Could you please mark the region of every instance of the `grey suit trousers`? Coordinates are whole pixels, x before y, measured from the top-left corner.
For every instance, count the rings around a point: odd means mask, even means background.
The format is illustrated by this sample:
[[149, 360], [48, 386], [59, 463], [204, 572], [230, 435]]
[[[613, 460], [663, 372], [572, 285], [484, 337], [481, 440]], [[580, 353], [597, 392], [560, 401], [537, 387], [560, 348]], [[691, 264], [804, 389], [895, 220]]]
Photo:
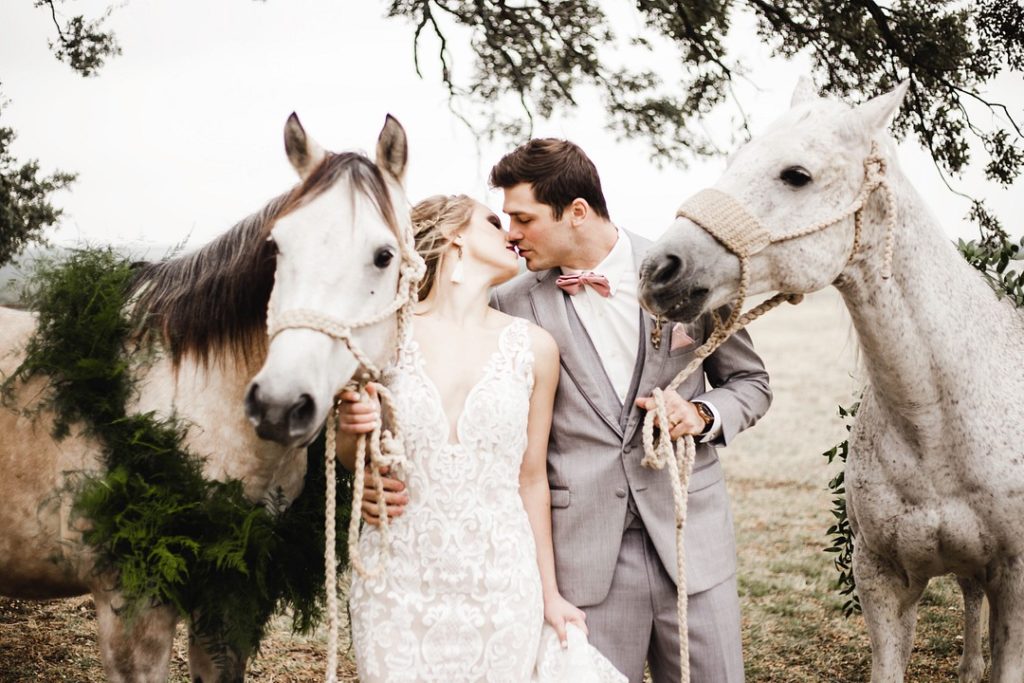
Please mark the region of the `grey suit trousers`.
[[[666, 571], [647, 533], [639, 519], [630, 515], [631, 520], [624, 532], [611, 589], [606, 599], [598, 605], [584, 608], [591, 643], [634, 683], [643, 683], [645, 658], [649, 666], [654, 683], [677, 683], [680, 678], [679, 646], [675, 583]], [[690, 659], [690, 679], [692, 683], [741, 683], [744, 679], [741, 639], [741, 622], [736, 577], [732, 575], [720, 584], [696, 594], [689, 595], [687, 612]]]

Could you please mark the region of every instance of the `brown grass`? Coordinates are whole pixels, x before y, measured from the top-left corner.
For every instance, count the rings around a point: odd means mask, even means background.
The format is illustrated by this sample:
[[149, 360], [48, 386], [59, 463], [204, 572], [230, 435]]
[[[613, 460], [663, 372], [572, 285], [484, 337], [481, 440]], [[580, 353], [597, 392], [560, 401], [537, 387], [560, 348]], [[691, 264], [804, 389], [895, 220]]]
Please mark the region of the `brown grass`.
[[[855, 355], [852, 331], [837, 296], [830, 292], [812, 297], [798, 307], [783, 307], [755, 323], [751, 332], [772, 376], [775, 399], [772, 409], [757, 427], [740, 436], [722, 455], [732, 496], [738, 542], [747, 680], [754, 682], [852, 682], [869, 680], [871, 654], [862, 617], [845, 619], [841, 612], [842, 599], [835, 593], [831, 556], [823, 552], [826, 529], [831, 522], [829, 494], [825, 486], [834, 471], [819, 454], [846, 436], [835, 405], [850, 403], [859, 383], [852, 376]], [[45, 603], [0, 600], [0, 682], [57, 681], [91, 682], [104, 680], [95, 643], [95, 623], [88, 597]], [[962, 607], [955, 582], [945, 577], [932, 583], [922, 602], [908, 681], [954, 681], [960, 652]], [[322, 680], [325, 647], [323, 632], [307, 638], [290, 634], [287, 620], [279, 618], [252, 669], [248, 680], [293, 683]], [[174, 648], [171, 682], [187, 683], [186, 642], [181, 627]], [[356, 680], [346, 642], [343, 646], [341, 680]]]

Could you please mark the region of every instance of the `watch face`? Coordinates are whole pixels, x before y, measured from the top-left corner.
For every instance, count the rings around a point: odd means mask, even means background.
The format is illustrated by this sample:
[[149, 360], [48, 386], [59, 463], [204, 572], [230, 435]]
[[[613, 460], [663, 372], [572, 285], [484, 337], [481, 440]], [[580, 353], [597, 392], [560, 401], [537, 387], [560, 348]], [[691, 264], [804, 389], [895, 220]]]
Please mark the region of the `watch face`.
[[704, 403], [693, 403], [698, 413], [706, 425], [713, 423], [714, 417], [709, 408]]

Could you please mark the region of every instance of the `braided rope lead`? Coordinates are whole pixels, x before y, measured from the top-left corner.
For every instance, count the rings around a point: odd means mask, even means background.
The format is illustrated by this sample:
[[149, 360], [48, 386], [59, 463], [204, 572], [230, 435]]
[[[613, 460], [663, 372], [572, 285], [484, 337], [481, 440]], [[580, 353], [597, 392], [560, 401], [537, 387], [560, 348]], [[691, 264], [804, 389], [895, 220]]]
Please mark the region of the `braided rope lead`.
[[[677, 615], [680, 649], [680, 679], [682, 683], [690, 682], [686, 583], [685, 528], [688, 501], [686, 494], [696, 455], [696, 445], [692, 435], [684, 435], [673, 443], [670, 434], [667, 405], [664, 392], [677, 389], [686, 379], [701, 367], [705, 359], [735, 333], [783, 302], [798, 304], [804, 299], [802, 294], [777, 294], [745, 313], [741, 313], [749, 283], [749, 257], [772, 243], [793, 239], [820, 231], [854, 215], [853, 245], [846, 264], [851, 262], [860, 249], [862, 230], [862, 210], [873, 192], [880, 187], [885, 194], [887, 221], [882, 277], [888, 279], [892, 273], [896, 208], [894, 193], [886, 178], [886, 160], [880, 155], [877, 144], [873, 142], [870, 154], [864, 161], [865, 177], [860, 192], [848, 208], [835, 218], [775, 238], [740, 204], [726, 194], [712, 189], [701, 190], [681, 206], [676, 216], [688, 218], [709, 233], [740, 259], [740, 284], [728, 318], [724, 324], [713, 310], [715, 328], [703, 345], [694, 352], [694, 358], [664, 389], [656, 388], [652, 393], [655, 407], [645, 415], [642, 434], [645, 453], [640, 465], [659, 470], [668, 468], [674, 501], [677, 551]], [[660, 427], [657, 440], [654, 435], [655, 419]], [[654, 325], [662, 324], [659, 317]]]
[[[333, 429], [328, 428], [326, 434], [325, 463], [326, 487], [325, 520], [325, 548], [334, 548], [336, 541], [336, 436]], [[338, 610], [336, 552], [325, 552], [325, 586], [328, 614], [328, 642], [337, 644], [339, 627], [337, 618]], [[331, 683], [337, 682], [337, 646], [327, 649], [326, 682]], [[338, 407], [336, 403], [331, 409], [328, 426], [336, 424], [338, 417]]]

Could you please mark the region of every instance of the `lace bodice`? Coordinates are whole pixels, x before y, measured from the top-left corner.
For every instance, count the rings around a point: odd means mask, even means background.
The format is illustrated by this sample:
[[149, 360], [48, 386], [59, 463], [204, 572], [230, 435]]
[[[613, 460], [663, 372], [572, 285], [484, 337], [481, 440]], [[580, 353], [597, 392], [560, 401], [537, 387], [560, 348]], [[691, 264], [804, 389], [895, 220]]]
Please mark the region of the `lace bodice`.
[[449, 443], [449, 417], [445, 413], [438, 390], [426, 372], [424, 359], [417, 342], [411, 335], [402, 346], [396, 365], [389, 375], [411, 461], [429, 463], [432, 455], [440, 451], [452, 451], [491, 455], [505, 465], [515, 468], [517, 482], [518, 470], [526, 445], [526, 427], [533, 384], [533, 358], [530, 346], [528, 322], [517, 318], [499, 333], [497, 348], [482, 369], [477, 381], [468, 393], [456, 422], [457, 444]]

